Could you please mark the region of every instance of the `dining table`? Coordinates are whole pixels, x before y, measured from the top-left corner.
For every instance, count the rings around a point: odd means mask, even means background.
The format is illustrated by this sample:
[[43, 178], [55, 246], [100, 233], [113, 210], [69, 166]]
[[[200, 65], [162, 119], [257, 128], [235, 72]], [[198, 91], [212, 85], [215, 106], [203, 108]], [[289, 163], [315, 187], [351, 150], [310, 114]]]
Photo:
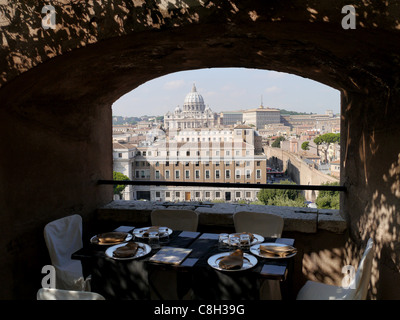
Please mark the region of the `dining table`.
[[[267, 280], [275, 280], [281, 283], [286, 283], [291, 280], [293, 267], [293, 257], [283, 258], [274, 258], [255, 255], [249, 250], [244, 250], [245, 256], [251, 257], [252, 264], [242, 270], [224, 270], [212, 265], [210, 261], [217, 255], [232, 253], [232, 248], [227, 245], [223, 249], [219, 244], [219, 233], [196, 232], [181, 230], [170, 230], [168, 242], [156, 248], [149, 246], [149, 239], [145, 237], [138, 237], [135, 226], [121, 226], [109, 231], [125, 232], [130, 235], [130, 241], [136, 242], [147, 249], [140, 256], [129, 259], [118, 259], [109, 254], [114, 246], [95, 243], [90, 240], [84, 241], [83, 247], [72, 254], [71, 259], [81, 260], [84, 276], [91, 276], [91, 291], [99, 293], [109, 300], [243, 300], [260, 300], [260, 285]], [[273, 243], [294, 246], [295, 240], [290, 238], [263, 238], [263, 243]]]

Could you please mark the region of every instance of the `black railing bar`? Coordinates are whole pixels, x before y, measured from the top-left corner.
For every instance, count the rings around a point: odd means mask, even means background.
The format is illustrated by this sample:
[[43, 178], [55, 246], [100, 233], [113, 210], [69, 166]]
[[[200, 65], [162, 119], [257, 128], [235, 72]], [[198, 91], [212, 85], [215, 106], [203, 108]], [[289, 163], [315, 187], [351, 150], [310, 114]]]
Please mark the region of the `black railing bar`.
[[210, 187], [223, 188], [247, 188], [270, 189], [280, 189], [303, 190], [315, 190], [334, 191], [338, 191], [345, 192], [347, 187], [343, 186], [314, 185], [302, 185], [280, 184], [258, 184], [236, 183], [223, 183], [201, 182], [189, 182], [167, 181], [134, 181], [104, 180], [98, 180], [98, 184], [119, 185], [146, 185], [169, 186], [179, 186]]

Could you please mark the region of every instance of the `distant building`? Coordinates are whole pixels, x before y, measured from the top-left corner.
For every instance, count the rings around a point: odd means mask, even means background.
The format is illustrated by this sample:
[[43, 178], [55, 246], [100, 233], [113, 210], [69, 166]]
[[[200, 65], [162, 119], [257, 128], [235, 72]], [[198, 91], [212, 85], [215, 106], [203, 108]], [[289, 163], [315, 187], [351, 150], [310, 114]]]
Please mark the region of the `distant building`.
[[191, 92], [186, 95], [182, 110], [178, 105], [173, 112], [167, 112], [164, 116], [164, 127], [167, 129], [176, 129], [212, 128], [218, 126], [218, 118], [217, 114], [213, 112], [208, 106], [206, 108], [203, 97], [198, 93], [194, 84]]
[[340, 160], [338, 160], [330, 162], [330, 171], [331, 175], [335, 177], [340, 178]]
[[257, 130], [264, 129], [266, 125], [271, 124], [276, 124], [281, 122], [280, 114], [280, 110], [276, 109], [268, 108], [264, 108], [262, 104], [259, 108], [250, 109], [243, 111], [243, 122], [247, 125], [254, 125]]
[[[243, 125], [230, 129], [208, 129], [182, 130], [172, 138], [159, 141], [148, 145], [136, 146], [125, 144], [114, 144], [114, 170], [124, 173], [132, 180], [145, 181], [179, 181], [265, 184], [267, 180], [266, 157], [261, 146], [261, 138], [253, 128]], [[155, 201], [211, 201], [215, 200], [228, 201], [235, 201], [239, 200], [252, 201], [256, 200], [260, 188], [249, 188], [195, 187], [191, 188], [175, 186], [145, 185], [125, 188], [124, 199], [143, 199]]]
[[221, 120], [221, 124], [225, 126], [233, 126], [239, 124], [241, 124], [243, 121], [243, 112], [221, 112], [220, 115]]

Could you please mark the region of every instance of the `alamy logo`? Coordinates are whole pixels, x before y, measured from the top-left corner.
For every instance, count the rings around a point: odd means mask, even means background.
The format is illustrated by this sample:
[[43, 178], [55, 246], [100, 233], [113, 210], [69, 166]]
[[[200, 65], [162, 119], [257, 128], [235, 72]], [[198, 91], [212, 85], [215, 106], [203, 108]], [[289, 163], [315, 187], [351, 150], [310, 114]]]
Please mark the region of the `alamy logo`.
[[342, 288], [347, 289], [355, 289], [355, 269], [354, 267], [350, 265], [347, 265], [342, 268], [342, 272], [344, 275], [343, 279], [342, 280]]
[[46, 15], [42, 18], [42, 27], [47, 30], [47, 29], [51, 28], [52, 29], [56, 29], [56, 13], [55, 8], [51, 5], [45, 5], [42, 9], [41, 13]]
[[347, 5], [342, 8], [342, 14], [346, 14], [345, 18], [344, 16], [341, 23], [343, 29], [347, 30], [348, 29], [356, 29], [356, 10], [354, 6], [350, 5]]
[[56, 288], [56, 271], [54, 266], [50, 265], [45, 265], [42, 269], [41, 273], [43, 274], [47, 274], [42, 278], [41, 284], [43, 288]]

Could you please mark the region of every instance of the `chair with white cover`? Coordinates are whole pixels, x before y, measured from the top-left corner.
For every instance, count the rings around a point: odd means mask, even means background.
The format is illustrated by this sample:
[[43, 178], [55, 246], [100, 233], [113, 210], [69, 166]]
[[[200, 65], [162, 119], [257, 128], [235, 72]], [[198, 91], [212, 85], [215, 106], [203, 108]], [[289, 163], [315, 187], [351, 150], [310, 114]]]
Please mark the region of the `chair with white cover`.
[[[197, 212], [190, 210], [168, 209], [156, 209], [151, 212], [151, 222], [153, 226], [164, 226], [173, 230], [192, 231], [197, 231], [199, 218]], [[151, 284], [150, 289], [150, 294], [152, 299], [160, 299], [162, 300], [167, 299], [174, 300], [187, 299], [191, 294], [191, 290], [182, 298], [178, 293], [177, 284], [179, 280], [179, 276], [176, 271], [170, 270], [154, 270], [151, 274], [151, 276], [149, 280]]]
[[89, 290], [89, 281], [85, 281], [82, 269], [82, 265], [80, 261], [71, 259], [72, 254], [83, 247], [82, 236], [82, 216], [75, 214], [62, 218], [58, 219], [47, 224], [44, 229], [44, 236], [47, 248], [50, 256], [51, 262], [55, 269], [56, 277], [56, 282], [55, 287], [58, 289], [83, 291], [84, 290]]
[[[284, 225], [284, 219], [280, 216], [268, 213], [260, 212], [241, 211], [235, 213], [233, 216], [235, 231], [238, 232], [249, 232], [269, 238], [279, 238], [282, 233]], [[279, 280], [262, 280], [260, 287], [260, 299], [267, 300], [279, 300], [282, 298]]]
[[367, 245], [356, 272], [350, 283], [345, 286], [335, 286], [309, 280], [306, 283], [300, 290], [297, 296], [297, 300], [365, 300], [367, 296], [368, 288], [371, 276], [372, 263], [373, 259], [373, 240], [370, 238], [367, 243]]
[[151, 212], [151, 222], [153, 226], [164, 226], [169, 228], [173, 230], [197, 231], [198, 223], [199, 218], [197, 213], [191, 210], [161, 209], [156, 209]]
[[236, 212], [233, 216], [235, 231], [238, 232], [249, 232], [253, 233], [258, 234], [264, 237], [280, 237], [283, 230], [284, 223], [284, 219], [280, 216], [273, 214], [261, 212], [239, 211], [241, 212]]
[[68, 290], [59, 289], [51, 288], [40, 288], [37, 293], [37, 300], [106, 300], [103, 296], [97, 293], [84, 291]]

